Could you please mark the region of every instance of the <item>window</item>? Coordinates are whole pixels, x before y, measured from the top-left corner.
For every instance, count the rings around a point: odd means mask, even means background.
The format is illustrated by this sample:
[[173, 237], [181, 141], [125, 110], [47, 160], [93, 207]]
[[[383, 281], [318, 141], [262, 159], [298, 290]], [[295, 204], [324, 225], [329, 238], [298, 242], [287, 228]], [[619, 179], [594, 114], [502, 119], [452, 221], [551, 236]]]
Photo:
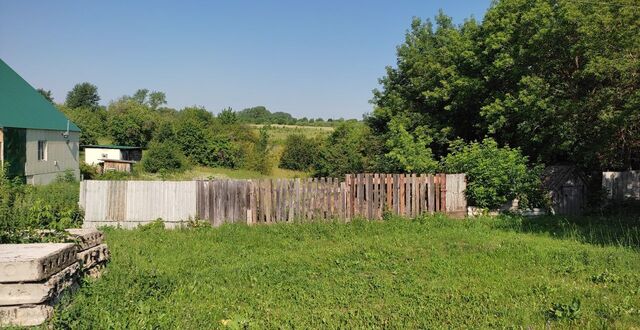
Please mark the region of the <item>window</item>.
[[43, 161], [47, 159], [47, 141], [43, 140], [39, 140], [38, 143], [38, 159], [39, 161]]

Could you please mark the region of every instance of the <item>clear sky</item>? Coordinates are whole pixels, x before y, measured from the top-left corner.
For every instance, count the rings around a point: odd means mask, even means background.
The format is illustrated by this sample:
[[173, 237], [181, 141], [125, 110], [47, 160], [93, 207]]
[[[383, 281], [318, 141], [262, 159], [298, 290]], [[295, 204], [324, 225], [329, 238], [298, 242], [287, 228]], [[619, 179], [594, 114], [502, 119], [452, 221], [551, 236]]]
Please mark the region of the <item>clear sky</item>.
[[373, 107], [368, 103], [386, 65], [395, 65], [395, 48], [401, 43], [413, 17], [432, 18], [441, 8], [458, 23], [471, 16], [481, 19], [491, 0], [403, 1], [165, 1], [60, 1], [0, 0], [0, 57], [35, 87], [51, 90], [56, 102], [63, 102], [67, 92], [78, 82], [88, 81], [98, 86], [102, 104], [141, 88], [166, 92], [169, 106], [177, 108], [193, 105], [203, 106], [215, 113], [228, 106], [237, 110], [262, 104], [272, 111], [286, 111], [298, 117], [360, 118]]

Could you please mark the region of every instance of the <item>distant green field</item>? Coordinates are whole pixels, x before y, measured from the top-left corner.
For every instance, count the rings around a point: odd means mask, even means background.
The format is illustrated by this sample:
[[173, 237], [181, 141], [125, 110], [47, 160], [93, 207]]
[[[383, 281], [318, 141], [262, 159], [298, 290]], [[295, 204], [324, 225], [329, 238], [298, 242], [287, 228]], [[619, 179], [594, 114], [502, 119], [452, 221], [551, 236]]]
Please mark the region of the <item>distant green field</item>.
[[[323, 138], [329, 136], [334, 129], [333, 127], [319, 127], [307, 126], [285, 125], [270, 125], [271, 128], [269, 132], [270, 137], [271, 141], [274, 145], [279, 146], [283, 145], [287, 137], [292, 134], [302, 134], [308, 137], [316, 138], [317, 137]], [[249, 125], [257, 131], [264, 125]]]
[[130, 231], [109, 229], [105, 232], [113, 259], [102, 279], [85, 283], [66, 308], [57, 310], [52, 325], [58, 329], [211, 329], [218, 328], [241, 329], [286, 328], [312, 329], [359, 328], [512, 328], [516, 329], [571, 328], [640, 328], [640, 229], [620, 225], [618, 219], [585, 218], [578, 221], [556, 217], [529, 220], [512, 217], [457, 220], [436, 216], [414, 220], [394, 219], [373, 222], [357, 221], [348, 224], [328, 222], [247, 226], [227, 225], [217, 228], [203, 227], [171, 231], [149, 226]]
[[264, 175], [255, 171], [244, 169], [214, 168], [198, 166], [184, 172], [169, 174], [163, 177], [159, 174], [141, 173], [136, 179], [151, 180], [183, 180], [206, 179], [249, 179], [272, 178], [303, 178], [308, 176], [309, 174], [305, 172], [274, 168], [270, 175]]

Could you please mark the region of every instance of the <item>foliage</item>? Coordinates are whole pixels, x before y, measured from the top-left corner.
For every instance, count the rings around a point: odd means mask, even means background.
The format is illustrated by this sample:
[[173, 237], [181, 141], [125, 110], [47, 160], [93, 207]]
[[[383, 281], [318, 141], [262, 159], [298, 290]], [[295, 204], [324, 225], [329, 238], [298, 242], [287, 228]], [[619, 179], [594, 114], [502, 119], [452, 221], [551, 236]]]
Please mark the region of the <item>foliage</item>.
[[[250, 328], [348, 328], [370, 328], [375, 324], [392, 328], [498, 328], [634, 328], [640, 324], [639, 306], [640, 262], [638, 251], [623, 246], [600, 246], [582, 243], [580, 237], [557, 237], [555, 225], [563, 218], [528, 219], [516, 217], [481, 218], [472, 220], [453, 220], [439, 216], [425, 216], [412, 221], [395, 218], [384, 221], [355, 221], [345, 224], [331, 222], [278, 224], [266, 226], [225, 225], [219, 228], [206, 227], [172, 230], [150, 228], [130, 230], [108, 229], [105, 233], [113, 258], [101, 280], [87, 282], [64, 308], [56, 311], [51, 327], [68, 329], [139, 328], [196, 329], [246, 325]], [[574, 310], [572, 298], [581, 302], [575, 318], [549, 318], [547, 311], [555, 305], [560, 309]], [[591, 281], [591, 276], [607, 269], [622, 278], [605, 286]], [[541, 225], [541, 232], [521, 231], [513, 225], [525, 221]], [[607, 218], [602, 223], [615, 224], [618, 218]]]
[[45, 90], [41, 88], [38, 88], [37, 91], [48, 101], [52, 103], [53, 103], [53, 99], [52, 92], [49, 90]]
[[271, 173], [273, 166], [271, 155], [270, 151], [271, 151], [272, 146], [269, 141], [269, 126], [265, 126], [260, 128], [258, 140], [256, 144], [255, 143], [254, 153], [251, 158], [250, 168], [264, 175], [267, 175]]
[[433, 157], [432, 151], [429, 147], [432, 140], [426, 133], [417, 129], [413, 135], [408, 132], [400, 121], [395, 118], [388, 124], [390, 128], [385, 146], [389, 149], [385, 155], [386, 172], [393, 173], [401, 172], [410, 173], [435, 173], [438, 167], [438, 163]]
[[314, 166], [316, 176], [327, 177], [342, 177], [346, 174], [364, 172], [367, 167], [368, 162], [367, 155], [368, 151], [367, 142], [370, 136], [370, 132], [368, 128], [358, 123], [346, 122], [337, 127], [327, 139]]
[[83, 145], [92, 145], [97, 144], [98, 137], [105, 136], [107, 133], [108, 120], [107, 119], [108, 113], [103, 107], [93, 108], [88, 108], [84, 107], [72, 109], [64, 105], [57, 105], [58, 109], [64, 113], [67, 117], [81, 129], [80, 142]]
[[0, 244], [24, 242], [35, 242], [48, 239], [48, 238], [33, 231], [37, 229], [49, 229], [58, 231], [67, 228], [81, 226], [83, 215], [78, 205], [78, 184], [72, 174], [63, 174], [55, 182], [45, 186], [36, 186], [26, 185], [18, 181], [12, 181], [6, 178], [4, 169], [0, 169]]
[[319, 155], [319, 150], [320, 144], [315, 140], [299, 133], [298, 133], [288, 135], [284, 143], [284, 149], [280, 158], [279, 168], [282, 168], [301, 171], [310, 171]]
[[85, 108], [94, 109], [98, 107], [98, 103], [100, 99], [98, 94], [98, 90], [96, 86], [88, 82], [84, 82], [75, 85], [72, 90], [67, 93], [65, 104], [66, 106], [72, 109], [81, 108]]
[[93, 166], [88, 164], [83, 161], [81, 161], [79, 165], [80, 172], [81, 176], [84, 180], [90, 180], [96, 178], [98, 175], [98, 170], [96, 166]]
[[570, 304], [557, 303], [553, 303], [551, 308], [547, 311], [549, 318], [555, 320], [575, 320], [578, 318], [580, 310], [580, 300], [575, 298], [574, 298]]
[[[437, 159], [445, 156], [451, 143], [459, 138], [467, 142], [492, 137], [501, 145], [507, 144], [519, 148], [532, 159], [547, 164], [566, 162], [578, 164], [587, 169], [624, 169], [640, 166], [640, 88], [640, 66], [636, 55], [640, 50], [640, 13], [629, 0], [614, 5], [607, 2], [586, 4], [567, 0], [551, 1], [500, 0], [494, 2], [480, 23], [471, 18], [458, 27], [443, 12], [437, 16], [434, 22], [415, 19], [397, 51], [397, 67], [389, 67], [381, 82], [382, 88], [374, 92], [375, 111], [366, 119], [375, 135], [385, 137], [392, 132], [392, 119], [399, 117], [407, 121], [405, 129], [416, 138], [426, 132], [431, 139], [430, 145]], [[379, 156], [388, 153], [386, 148]]]
[[263, 106], [255, 106], [257, 107], [247, 108], [237, 112], [236, 115], [239, 122], [254, 124], [264, 125], [262, 124], [281, 125], [319, 126], [333, 126], [346, 121], [342, 118], [338, 119], [329, 119], [326, 121], [321, 118], [313, 119], [309, 120], [307, 117], [299, 118], [294, 118], [291, 114], [284, 112], [273, 112], [273, 113]]
[[152, 173], [156, 173], [162, 171], [183, 171], [187, 166], [186, 158], [185, 157], [178, 146], [174, 143], [169, 141], [164, 142], [155, 142], [151, 143], [148, 150], [146, 151], [142, 160], [142, 166], [145, 171]]
[[523, 156], [519, 149], [512, 149], [507, 146], [501, 147], [492, 139], [488, 138], [479, 143], [475, 142], [466, 145], [462, 143], [456, 144], [452, 147], [451, 153], [443, 159], [443, 165], [447, 173], [467, 173], [467, 185], [466, 194], [469, 204], [483, 208], [496, 209], [512, 199], [519, 198], [521, 206], [526, 206], [531, 202], [535, 203], [540, 201], [539, 193], [541, 168], [537, 167], [530, 168], [527, 156]]
[[151, 92], [147, 89], [139, 89], [129, 98], [139, 104], [148, 106], [152, 110], [157, 110], [161, 105], [165, 105], [167, 103], [166, 96], [164, 92], [155, 91]]
[[127, 99], [122, 99], [109, 104], [109, 111], [111, 115], [108, 122], [109, 132], [115, 144], [129, 146], [146, 147], [153, 135], [157, 122], [157, 114], [153, 113], [149, 108], [134, 101]]
[[219, 113], [217, 117], [223, 125], [224, 124], [228, 125], [233, 124], [237, 124], [238, 120], [236, 113], [234, 112], [232, 108], [225, 108]]

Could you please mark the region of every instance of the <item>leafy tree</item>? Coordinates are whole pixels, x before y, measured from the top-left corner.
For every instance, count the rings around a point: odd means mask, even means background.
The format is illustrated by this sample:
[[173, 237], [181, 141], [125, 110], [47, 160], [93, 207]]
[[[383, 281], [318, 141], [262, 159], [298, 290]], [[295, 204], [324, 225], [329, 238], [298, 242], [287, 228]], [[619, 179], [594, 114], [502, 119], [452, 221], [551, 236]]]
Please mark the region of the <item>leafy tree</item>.
[[484, 208], [497, 209], [508, 201], [518, 198], [523, 206], [534, 204], [541, 204], [542, 198], [539, 190], [541, 185], [540, 176], [542, 168], [538, 166], [531, 167], [527, 157], [522, 155], [520, 150], [507, 147], [499, 147], [495, 140], [488, 138], [480, 142], [473, 142], [468, 144], [458, 141], [452, 145], [451, 153], [443, 159], [443, 166], [447, 173], [466, 173], [467, 179], [466, 195], [470, 204]]
[[156, 127], [157, 119], [156, 115], [149, 109], [145, 106], [140, 104], [135, 101], [125, 98], [111, 104], [109, 108], [110, 115], [108, 123], [109, 127], [108, 129], [114, 143], [121, 145], [146, 147], [152, 137]]
[[269, 141], [269, 126], [264, 126], [260, 128], [258, 141], [255, 145], [255, 152], [252, 164], [252, 169], [266, 175], [271, 173], [273, 165], [270, 153], [271, 149], [271, 145]]
[[307, 171], [311, 170], [319, 155], [319, 143], [311, 138], [306, 137], [302, 134], [297, 133], [288, 135], [284, 144], [284, 149], [281, 156], [279, 167], [282, 168], [301, 171]]
[[74, 109], [79, 108], [85, 108], [94, 109], [98, 107], [98, 103], [100, 99], [96, 85], [87, 82], [83, 82], [75, 85], [72, 90], [68, 92], [65, 103], [67, 107]]
[[244, 122], [248, 123], [259, 124], [263, 124], [270, 123], [271, 112], [263, 106], [258, 106], [249, 108], [239, 111], [237, 114], [238, 119]]
[[187, 165], [186, 159], [178, 146], [174, 143], [170, 141], [160, 142], [154, 142], [151, 143], [142, 160], [142, 166], [144, 170], [151, 173], [155, 173], [163, 171], [173, 172], [174, 171], [181, 171], [185, 169]]
[[53, 103], [53, 99], [52, 92], [49, 90], [45, 90], [41, 88], [38, 88], [37, 91], [48, 101], [52, 103]]
[[[621, 169], [640, 166], [640, 105], [639, 98], [640, 66], [633, 55], [640, 50], [640, 13], [630, 2], [586, 4], [565, 0], [551, 1], [545, 0], [500, 0], [494, 2], [481, 23], [471, 19], [456, 27], [445, 14], [439, 14], [434, 22], [415, 19], [403, 43], [398, 48], [397, 67], [389, 67], [381, 82], [382, 88], [374, 92], [375, 111], [365, 119], [375, 135], [386, 139], [392, 130], [392, 118], [402, 117], [405, 130], [416, 139], [423, 133], [431, 138], [430, 146], [436, 159], [446, 155], [452, 142], [461, 139], [468, 142], [491, 136], [501, 145], [518, 146], [525, 155], [544, 163], [570, 162], [592, 169]], [[377, 157], [382, 157], [390, 151], [386, 146]]]
[[434, 173], [438, 168], [438, 163], [433, 157], [431, 150], [429, 146], [432, 140], [426, 133], [416, 129], [413, 135], [408, 132], [400, 121], [395, 118], [389, 123], [390, 130], [388, 134], [388, 139], [385, 145], [389, 150], [385, 155], [387, 167], [387, 172], [430, 173]]
[[316, 176], [336, 177], [340, 177], [350, 173], [360, 173], [365, 171], [368, 167], [369, 162], [367, 155], [368, 151], [367, 142], [371, 137], [369, 128], [358, 123], [350, 122], [345, 122], [336, 128], [327, 139], [314, 166]]
[[222, 124], [229, 125], [234, 124], [238, 122], [238, 119], [236, 114], [233, 110], [232, 108], [225, 108], [219, 113], [217, 117], [221, 122]]
[[161, 106], [167, 104], [165, 92], [156, 91], [152, 91], [149, 95], [147, 103], [151, 109], [156, 110]]
[[131, 99], [139, 104], [146, 104], [147, 100], [147, 97], [149, 93], [149, 90], [147, 89], [138, 89], [131, 97]]
[[92, 109], [88, 108], [80, 108], [72, 109], [64, 105], [56, 105], [60, 111], [64, 113], [67, 117], [81, 129], [80, 140], [81, 144], [86, 145], [97, 144], [97, 140], [99, 137], [108, 135], [107, 128], [107, 111], [102, 107]]

